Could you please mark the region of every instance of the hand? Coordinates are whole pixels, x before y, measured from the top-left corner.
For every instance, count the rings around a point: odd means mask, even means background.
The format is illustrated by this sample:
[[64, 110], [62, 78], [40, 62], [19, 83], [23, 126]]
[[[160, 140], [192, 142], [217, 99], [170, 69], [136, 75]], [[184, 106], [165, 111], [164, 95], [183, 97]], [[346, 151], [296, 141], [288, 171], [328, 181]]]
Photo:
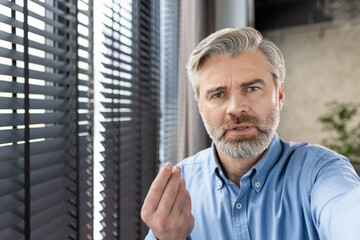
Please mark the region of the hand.
[[191, 213], [191, 201], [190, 196], [185, 187], [185, 181], [181, 175], [181, 168], [178, 166], [173, 167], [173, 165], [168, 162], [162, 168], [153, 182], [145, 199], [141, 212], [141, 218], [150, 228], [155, 236], [156, 237], [161, 240], [183, 240], [190, 234], [194, 227], [194, 218]]

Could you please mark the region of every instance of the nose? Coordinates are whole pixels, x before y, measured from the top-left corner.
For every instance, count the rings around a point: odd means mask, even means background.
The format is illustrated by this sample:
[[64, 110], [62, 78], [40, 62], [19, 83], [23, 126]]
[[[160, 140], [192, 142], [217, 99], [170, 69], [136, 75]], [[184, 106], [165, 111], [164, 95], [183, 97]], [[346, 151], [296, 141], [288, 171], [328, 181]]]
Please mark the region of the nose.
[[229, 97], [227, 105], [226, 114], [230, 116], [231, 117], [235, 117], [245, 113], [248, 112], [249, 108], [249, 106], [248, 102], [246, 98], [240, 94], [235, 94], [230, 97]]

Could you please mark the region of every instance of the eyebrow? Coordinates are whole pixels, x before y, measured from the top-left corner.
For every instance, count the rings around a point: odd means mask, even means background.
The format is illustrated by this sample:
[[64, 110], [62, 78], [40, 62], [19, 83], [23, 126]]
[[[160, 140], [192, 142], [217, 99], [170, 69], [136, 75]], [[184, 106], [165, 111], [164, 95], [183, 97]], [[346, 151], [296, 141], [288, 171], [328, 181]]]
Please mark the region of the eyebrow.
[[257, 84], [265, 85], [265, 81], [262, 79], [254, 79], [254, 80], [247, 82], [242, 83], [241, 86], [243, 88], [248, 87], [252, 85]]
[[206, 95], [205, 95], [208, 99], [208, 96], [214, 94], [214, 93], [223, 91], [227, 89], [227, 87], [223, 86], [219, 87], [213, 89], [210, 89], [206, 91]]

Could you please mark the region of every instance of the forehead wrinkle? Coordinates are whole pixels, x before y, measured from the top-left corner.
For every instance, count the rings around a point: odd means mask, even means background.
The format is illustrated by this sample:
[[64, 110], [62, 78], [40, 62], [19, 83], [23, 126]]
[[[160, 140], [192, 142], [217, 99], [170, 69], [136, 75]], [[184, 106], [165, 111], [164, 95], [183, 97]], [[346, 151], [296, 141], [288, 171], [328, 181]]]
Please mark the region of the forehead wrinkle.
[[[270, 74], [273, 82], [273, 75], [269, 71], [267, 59], [264, 57], [262, 52], [254, 51], [255, 52], [246, 53], [242, 55], [234, 57], [224, 56], [219, 56], [214, 58], [210, 58], [203, 62], [202, 66], [199, 70], [198, 74], [199, 80], [198, 90], [202, 90], [203, 94], [206, 94], [207, 90], [224, 86], [230, 91], [234, 86], [236, 89], [240, 88], [244, 88], [243, 83], [250, 82], [256, 79], [260, 79], [264, 80], [266, 86], [267, 84], [267, 78], [266, 74]], [[238, 61], [236, 62], [240, 65], [236, 66], [233, 61]], [[207, 82], [211, 78], [211, 83]], [[242, 75], [238, 75], [242, 71]], [[200, 91], [198, 91], [198, 92], [200, 96]], [[244, 63], [246, 65], [241, 65]], [[220, 72], [217, 71], [220, 69]], [[238, 71], [242, 69], [240, 72]]]

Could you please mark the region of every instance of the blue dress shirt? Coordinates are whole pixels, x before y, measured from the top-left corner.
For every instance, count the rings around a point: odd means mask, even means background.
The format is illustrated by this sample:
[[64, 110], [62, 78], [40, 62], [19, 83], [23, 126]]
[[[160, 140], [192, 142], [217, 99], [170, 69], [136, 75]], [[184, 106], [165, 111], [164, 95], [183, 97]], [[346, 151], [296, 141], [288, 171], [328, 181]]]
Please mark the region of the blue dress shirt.
[[[360, 180], [350, 163], [345, 157], [325, 148], [305, 143], [286, 143], [276, 133], [268, 149], [260, 160], [240, 179], [240, 189], [226, 177], [218, 163], [217, 153], [214, 145], [181, 162], [182, 174], [186, 182], [186, 187], [190, 194], [192, 203], [192, 213], [195, 219], [195, 225], [189, 239], [196, 240], [246, 240], [250, 239], [257, 240], [305, 240], [309, 239], [340, 240], [355, 240], [360, 239]], [[146, 239], [156, 239], [150, 231]]]

